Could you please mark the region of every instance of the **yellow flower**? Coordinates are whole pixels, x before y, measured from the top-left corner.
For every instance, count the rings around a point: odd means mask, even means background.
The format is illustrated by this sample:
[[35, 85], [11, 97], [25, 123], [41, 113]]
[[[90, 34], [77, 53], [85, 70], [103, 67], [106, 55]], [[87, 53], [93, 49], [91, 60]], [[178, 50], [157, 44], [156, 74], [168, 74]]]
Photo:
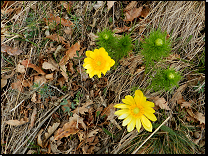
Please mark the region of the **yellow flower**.
[[140, 90], [137, 90], [136, 89], [134, 99], [133, 97], [129, 95], [125, 96], [125, 99], [121, 99], [124, 104], [117, 104], [113, 107], [117, 108], [121, 108], [121, 110], [116, 111], [115, 114], [119, 116], [118, 119], [124, 119], [122, 125], [122, 126], [126, 126], [127, 124], [127, 130], [128, 132], [132, 131], [135, 127], [136, 126], [138, 132], [140, 131], [141, 125], [142, 124], [144, 128], [148, 131], [152, 132], [152, 125], [150, 121], [148, 120], [154, 121], [158, 120], [157, 119], [155, 115], [153, 113], [156, 111], [151, 107], [154, 107], [154, 103], [149, 101], [146, 101], [146, 98]]
[[83, 67], [87, 69], [86, 73], [87, 72], [89, 74], [90, 78], [97, 74], [99, 78], [101, 77], [101, 73], [103, 73], [105, 75], [108, 70], [115, 64], [115, 61], [108, 56], [108, 54], [105, 49], [101, 47], [100, 49], [95, 49], [93, 53], [93, 51], [86, 51], [86, 56], [88, 57], [84, 59], [84, 62]]

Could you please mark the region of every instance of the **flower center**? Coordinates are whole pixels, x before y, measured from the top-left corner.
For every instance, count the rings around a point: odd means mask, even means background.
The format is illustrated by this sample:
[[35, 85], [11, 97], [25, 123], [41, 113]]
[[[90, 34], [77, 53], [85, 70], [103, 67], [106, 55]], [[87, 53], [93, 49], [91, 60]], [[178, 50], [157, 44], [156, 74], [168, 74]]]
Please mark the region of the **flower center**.
[[170, 73], [168, 76], [169, 79], [174, 79], [174, 77], [175, 77], [173, 73]]
[[137, 107], [136, 106], [133, 110], [134, 114], [138, 114], [140, 111], [141, 110]]
[[97, 61], [97, 65], [100, 66], [101, 65], [101, 61]]
[[163, 44], [163, 40], [159, 38], [155, 40], [156, 47], [157, 46], [162, 46]]

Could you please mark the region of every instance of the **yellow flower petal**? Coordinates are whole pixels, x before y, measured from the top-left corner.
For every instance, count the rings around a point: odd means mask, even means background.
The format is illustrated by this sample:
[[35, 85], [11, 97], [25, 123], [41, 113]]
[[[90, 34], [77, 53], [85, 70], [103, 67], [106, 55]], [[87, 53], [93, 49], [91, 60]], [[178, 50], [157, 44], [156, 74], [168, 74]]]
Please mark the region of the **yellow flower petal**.
[[150, 127], [148, 127], [145, 125], [143, 125], [144, 129], [145, 129], [150, 132], [152, 132], [152, 124], [150, 124]]
[[129, 117], [129, 114], [131, 113], [127, 112], [118, 117], [118, 119], [123, 119], [127, 117], [128, 115]]
[[123, 101], [121, 102], [128, 104], [133, 105], [131, 104], [135, 104], [135, 102], [132, 96], [128, 95], [124, 97], [126, 98], [121, 100]]
[[149, 119], [152, 121], [156, 121], [157, 120], [156, 116], [152, 113], [150, 113], [144, 112], [144, 115]]
[[94, 52], [91, 51], [86, 51], [86, 56], [89, 57], [90, 57], [90, 54]]
[[123, 120], [122, 126], [126, 126], [132, 119], [133, 118], [130, 114], [128, 117]]
[[123, 109], [116, 111], [114, 114], [119, 116], [127, 112], [125, 111], [128, 109]]
[[155, 110], [153, 108], [149, 107], [144, 107], [144, 112], [151, 113], [155, 113]]
[[131, 122], [128, 123], [127, 127], [127, 131], [130, 132], [135, 128], [136, 123], [136, 119], [134, 118], [132, 118]]
[[129, 105], [123, 104], [117, 104], [113, 107], [118, 108], [129, 108]]
[[141, 122], [140, 118], [137, 118], [136, 121], [136, 126], [138, 133], [140, 131], [141, 127]]
[[141, 105], [144, 107], [154, 107], [154, 103], [149, 101], [147, 101]]
[[135, 96], [142, 97], [144, 96], [141, 90], [136, 90], [135, 92]]
[[151, 126], [151, 122], [143, 115], [141, 116], [141, 120], [143, 127], [145, 124], [146, 127], [150, 127]]

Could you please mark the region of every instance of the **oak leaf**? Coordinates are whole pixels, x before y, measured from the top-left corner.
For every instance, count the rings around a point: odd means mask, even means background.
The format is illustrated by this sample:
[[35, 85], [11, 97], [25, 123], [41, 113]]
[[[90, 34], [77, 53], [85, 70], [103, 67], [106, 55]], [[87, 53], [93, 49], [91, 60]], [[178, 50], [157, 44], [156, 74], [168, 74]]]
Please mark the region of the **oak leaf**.
[[205, 116], [201, 113], [197, 112], [195, 113], [195, 117], [200, 123], [201, 124], [205, 124]]
[[50, 16], [47, 20], [46, 18], [42, 19], [46, 22], [46, 25], [51, 25], [49, 24], [55, 22], [57, 26], [59, 23], [60, 25], [60, 21], [63, 26], [68, 26], [69, 27], [73, 25], [75, 25], [70, 21], [63, 18], [57, 17], [56, 17], [52, 14], [50, 12], [49, 16]]
[[33, 110], [33, 112], [31, 116], [31, 122], [29, 126], [30, 129], [34, 126], [35, 118], [37, 114], [37, 109], [36, 106]]
[[23, 87], [21, 82], [22, 81], [18, 80], [17, 81], [11, 84], [12, 89], [18, 89], [21, 93], [23, 91]]
[[98, 133], [99, 129], [96, 129], [91, 131], [87, 134], [87, 138], [89, 138], [96, 135]]
[[31, 61], [27, 59], [25, 60], [24, 60], [20, 63], [27, 68], [27, 67], [32, 68], [38, 72], [39, 74], [44, 75], [46, 74], [41, 68], [29, 62]]
[[19, 63], [16, 68], [16, 71], [21, 73], [25, 73], [26, 72], [25, 67], [26, 66], [24, 66]]
[[76, 113], [85, 114], [85, 112], [88, 112], [88, 108], [85, 108], [91, 104], [93, 104], [93, 101], [90, 100], [86, 102], [82, 107], [78, 107], [74, 110], [71, 112]]
[[61, 123], [54, 123], [53, 126], [49, 126], [48, 130], [49, 131], [45, 133], [45, 138], [46, 140], [53, 134], [60, 124]]
[[120, 33], [128, 31], [128, 30], [131, 28], [124, 25], [125, 26], [120, 28], [118, 27], [114, 29], [113, 28], [113, 32], [118, 33]]
[[7, 79], [5, 79], [1, 78], [1, 88], [3, 88], [7, 83]]
[[58, 71], [59, 69], [52, 64], [46, 61], [44, 63], [43, 61], [42, 68], [45, 69], [49, 69], [53, 71], [56, 70]]
[[17, 49], [19, 48], [15, 47], [14, 48], [7, 45], [1, 45], [1, 52], [6, 52], [10, 55], [18, 55], [22, 53], [24, 51]]
[[63, 63], [63, 65], [60, 65], [61, 74], [62, 74], [66, 82], [68, 82], [69, 77], [68, 76], [67, 72], [66, 71], [66, 67]]
[[18, 126], [24, 124], [28, 122], [28, 118], [26, 119], [22, 118], [22, 119], [19, 120], [21, 121], [17, 120], [11, 120], [5, 121], [5, 123], [13, 126]]
[[130, 1], [132, 2], [128, 4], [124, 10], [125, 12], [131, 10], [136, 7], [138, 2], [136, 1]]
[[52, 40], [57, 42], [61, 42], [63, 44], [67, 44], [67, 42], [64, 37], [60, 36], [56, 34], [52, 34], [54, 35], [49, 35], [45, 37], [48, 38]]
[[155, 106], [159, 106], [161, 109], [170, 110], [169, 106], [167, 104], [166, 100], [163, 98], [159, 98], [159, 96], [153, 98], [155, 105]]
[[67, 61], [71, 58], [73, 58], [76, 53], [76, 51], [79, 51], [80, 49], [80, 42], [78, 42], [76, 43], [69, 48], [66, 52], [65, 56], [63, 57], [59, 63], [59, 65], [66, 65]]
[[138, 7], [140, 8], [134, 8], [126, 12], [125, 15], [126, 15], [124, 21], [132, 21], [136, 18], [140, 16], [141, 16], [142, 11], [143, 7]]
[[185, 107], [186, 108], [191, 108], [191, 103], [184, 101], [183, 103], [182, 101], [181, 108]]

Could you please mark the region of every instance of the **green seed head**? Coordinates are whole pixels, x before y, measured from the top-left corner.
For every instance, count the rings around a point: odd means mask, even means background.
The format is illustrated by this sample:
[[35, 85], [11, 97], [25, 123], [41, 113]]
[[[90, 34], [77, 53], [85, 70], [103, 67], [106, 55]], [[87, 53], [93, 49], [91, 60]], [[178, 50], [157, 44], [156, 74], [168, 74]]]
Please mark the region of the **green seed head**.
[[109, 36], [108, 34], [104, 34], [103, 37], [105, 40], [108, 40]]
[[172, 73], [169, 73], [168, 76], [169, 79], [174, 79], [175, 77], [176, 76]]
[[156, 47], [157, 46], [162, 46], [163, 44], [163, 40], [159, 38], [155, 40]]

